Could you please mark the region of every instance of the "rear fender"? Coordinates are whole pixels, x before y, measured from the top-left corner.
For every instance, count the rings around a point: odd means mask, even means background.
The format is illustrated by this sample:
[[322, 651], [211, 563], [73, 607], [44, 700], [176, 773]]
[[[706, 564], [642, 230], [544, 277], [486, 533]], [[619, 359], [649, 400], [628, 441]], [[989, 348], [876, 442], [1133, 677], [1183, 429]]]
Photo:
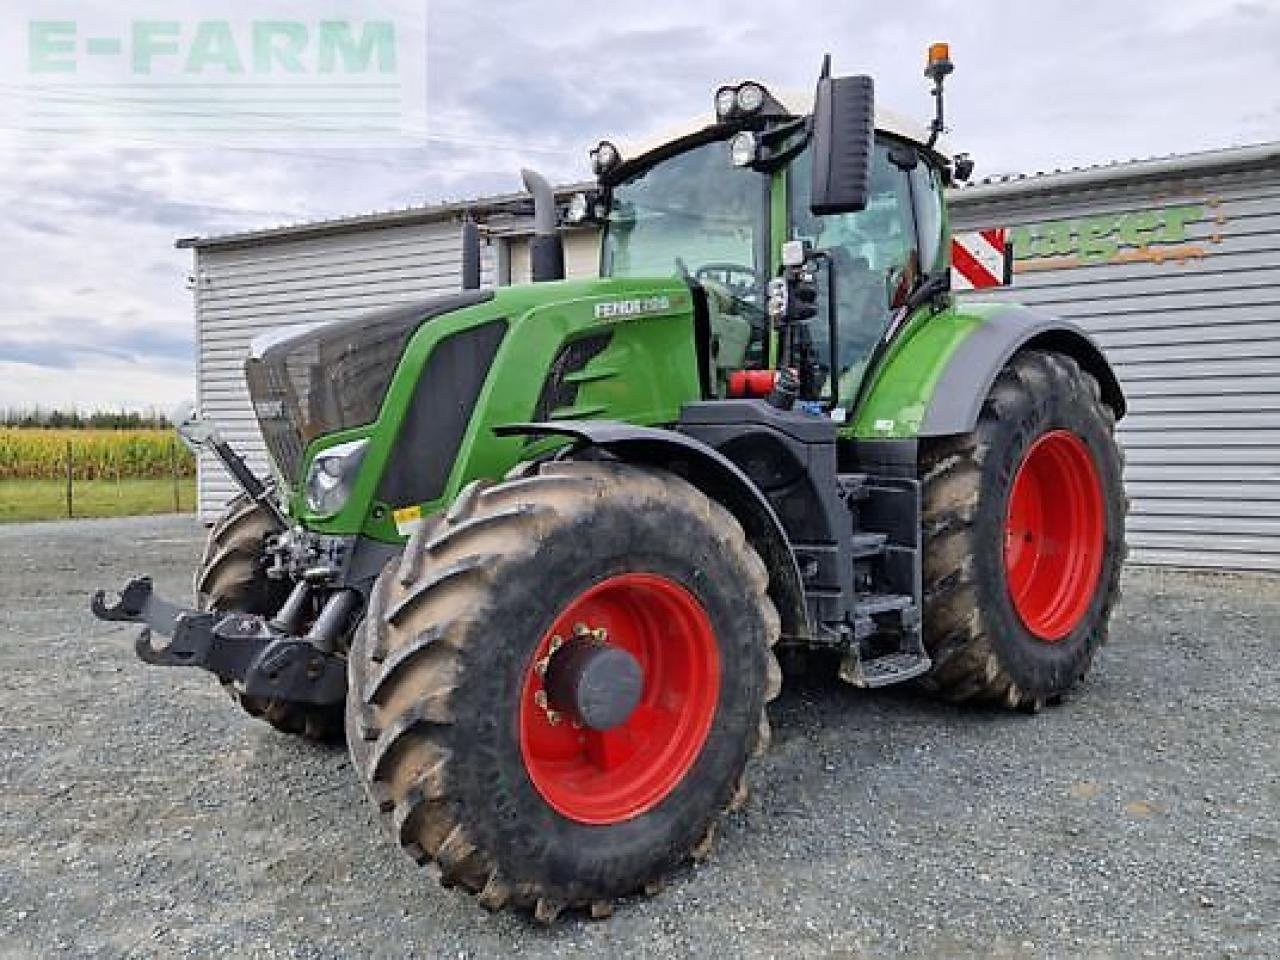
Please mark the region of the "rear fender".
[[525, 423], [504, 425], [493, 430], [500, 436], [559, 436], [571, 438], [579, 448], [597, 448], [626, 463], [656, 467], [677, 474], [730, 511], [743, 527], [748, 539], [768, 567], [770, 582], [768, 592], [780, 612], [783, 638], [801, 642], [809, 640], [811, 633], [800, 572], [783, 525], [769, 502], [738, 466], [708, 445], [677, 432], [612, 421], [559, 421], [552, 423]]
[[1043, 349], [1070, 356], [1097, 380], [1103, 401], [1110, 406], [1118, 420], [1124, 416], [1127, 405], [1117, 377], [1097, 344], [1082, 329], [1070, 322], [1017, 305], [964, 303], [937, 312], [924, 309], [913, 317], [872, 375], [873, 380], [861, 404], [841, 433], [845, 439], [870, 440], [901, 439], [953, 435], [974, 430], [983, 404], [999, 372], [1016, 352], [1027, 349]]
[[1117, 421], [1124, 416], [1127, 406], [1119, 381], [1100, 348], [1081, 328], [1070, 322], [1023, 307], [1011, 306], [992, 315], [959, 344], [944, 368], [927, 406], [919, 431], [919, 436], [940, 436], [970, 432], [976, 428], [982, 405], [998, 375], [1014, 354], [1026, 349], [1039, 349], [1070, 356], [1098, 381], [1103, 401], [1113, 410]]

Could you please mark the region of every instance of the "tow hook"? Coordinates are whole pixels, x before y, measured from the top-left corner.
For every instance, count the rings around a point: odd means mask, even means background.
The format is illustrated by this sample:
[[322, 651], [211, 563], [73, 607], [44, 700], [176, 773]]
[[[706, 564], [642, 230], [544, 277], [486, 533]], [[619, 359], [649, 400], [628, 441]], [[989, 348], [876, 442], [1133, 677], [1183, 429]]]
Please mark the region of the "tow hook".
[[[188, 666], [204, 669], [224, 681], [239, 684], [246, 695], [314, 705], [334, 705], [343, 702], [346, 688], [346, 660], [332, 653], [335, 638], [325, 633], [341, 631], [361, 601], [358, 591], [343, 589], [331, 595], [306, 638], [283, 632], [266, 617], [240, 613], [211, 613], [183, 608], [155, 595], [150, 577], [131, 579], [114, 604], [108, 605], [104, 591], [97, 591], [91, 599], [91, 610], [100, 621], [143, 623], [134, 651], [143, 662], [158, 666]], [[152, 642], [154, 633], [170, 638], [159, 648]]]

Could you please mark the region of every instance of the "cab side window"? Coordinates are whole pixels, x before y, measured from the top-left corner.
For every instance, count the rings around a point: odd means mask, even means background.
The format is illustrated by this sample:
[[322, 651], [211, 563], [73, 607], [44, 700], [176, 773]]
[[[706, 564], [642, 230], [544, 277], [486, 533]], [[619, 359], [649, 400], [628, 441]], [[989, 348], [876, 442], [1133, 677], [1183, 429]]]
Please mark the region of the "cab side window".
[[911, 170], [910, 175], [916, 222], [916, 230], [919, 240], [920, 266], [922, 273], [929, 273], [945, 264], [942, 239], [944, 232], [944, 209], [941, 180], [938, 171], [929, 164], [921, 161]]

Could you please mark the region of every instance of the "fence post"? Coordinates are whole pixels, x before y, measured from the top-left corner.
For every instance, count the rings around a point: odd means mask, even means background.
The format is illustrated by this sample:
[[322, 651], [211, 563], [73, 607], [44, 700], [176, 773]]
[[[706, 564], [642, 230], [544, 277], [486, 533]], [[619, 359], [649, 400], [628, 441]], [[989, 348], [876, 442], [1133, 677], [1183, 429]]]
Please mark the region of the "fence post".
[[73, 447], [71, 439], [68, 438], [66, 442], [66, 453], [65, 457], [66, 471], [66, 484], [65, 495], [67, 514], [67, 518], [73, 518]]
[[169, 446], [174, 513], [180, 513], [180, 505], [178, 468], [177, 445], [172, 439]]

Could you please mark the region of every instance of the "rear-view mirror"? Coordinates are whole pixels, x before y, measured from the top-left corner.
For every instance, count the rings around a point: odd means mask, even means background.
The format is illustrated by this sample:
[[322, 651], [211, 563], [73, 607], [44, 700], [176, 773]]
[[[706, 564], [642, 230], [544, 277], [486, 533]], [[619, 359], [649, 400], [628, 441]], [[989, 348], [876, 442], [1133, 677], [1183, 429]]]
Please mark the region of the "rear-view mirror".
[[868, 202], [874, 141], [874, 85], [870, 76], [833, 77], [823, 76], [818, 82], [813, 115], [811, 211], [815, 216], [855, 212], [865, 209]]

